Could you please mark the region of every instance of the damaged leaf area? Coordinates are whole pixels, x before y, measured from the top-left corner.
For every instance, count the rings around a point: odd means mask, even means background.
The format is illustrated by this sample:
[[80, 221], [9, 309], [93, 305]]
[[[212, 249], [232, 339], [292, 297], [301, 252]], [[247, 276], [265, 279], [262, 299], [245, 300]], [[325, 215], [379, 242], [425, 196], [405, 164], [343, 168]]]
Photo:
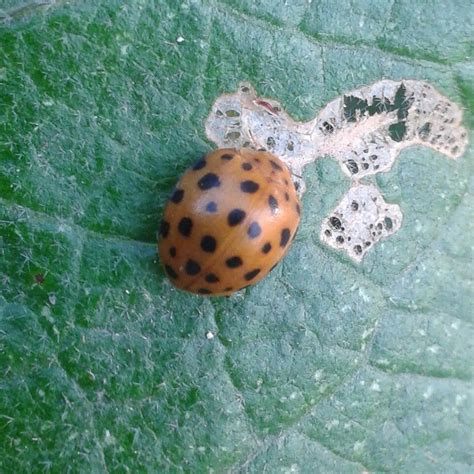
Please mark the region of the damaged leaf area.
[[389, 236], [400, 229], [402, 221], [402, 215], [399, 206], [386, 203], [377, 187], [372, 185], [354, 184], [331, 215], [323, 223], [320, 237], [322, 241], [336, 248], [345, 250], [349, 256], [359, 262], [367, 250], [381, 239]]
[[[474, 71], [469, 40], [472, 28], [463, 1], [435, 3], [395, 0], [346, 2], [293, 0], [0, 0], [0, 473], [193, 473], [219, 474], [463, 473], [472, 472], [474, 322], [472, 309], [474, 174], [472, 131], [474, 124]], [[272, 149], [288, 161], [299, 183], [305, 183], [300, 228], [285, 258], [264, 280], [227, 298], [204, 298], [179, 291], [170, 284], [157, 255], [156, 234], [165, 207], [181, 174], [217, 146], [207, 138], [204, 125], [218, 97], [234, 90], [214, 127], [220, 140]], [[464, 139], [458, 126], [459, 108], [471, 139], [461, 158]], [[418, 146], [404, 148], [392, 163], [394, 150], [410, 142]], [[381, 160], [389, 170], [373, 173]], [[256, 88], [239, 91], [241, 80]], [[440, 123], [437, 104], [448, 123]], [[363, 140], [375, 149], [364, 153]]]
[[[360, 262], [368, 250], [379, 240], [396, 232], [401, 227], [402, 215], [397, 205], [379, 205], [383, 198], [374, 186], [363, 186], [358, 183], [365, 177], [390, 170], [402, 149], [416, 145], [428, 146], [452, 159], [460, 157], [464, 152], [468, 143], [467, 131], [461, 124], [462, 112], [459, 106], [448, 100], [427, 83], [412, 80], [400, 81], [383, 80], [372, 85], [355, 90], [332, 101], [311, 121], [304, 123], [294, 121], [275, 100], [259, 98], [249, 82], [241, 84], [237, 93], [223, 95], [216, 100], [206, 123], [206, 135], [220, 147], [242, 147], [263, 148], [275, 154], [284, 160], [292, 172], [297, 189], [303, 194], [307, 186], [302, 176], [304, 167], [318, 158], [328, 155], [336, 159], [345, 174], [349, 176], [354, 184], [334, 211], [335, 215], [339, 214], [355, 196], [362, 212], [344, 213], [345, 228], [350, 229], [348, 235], [338, 235], [330, 229], [323, 223], [321, 233], [321, 240], [337, 249], [343, 249], [353, 260]], [[338, 219], [332, 215], [327, 221]], [[383, 222], [393, 222], [389, 227]], [[374, 204], [378, 197], [380, 203]]]

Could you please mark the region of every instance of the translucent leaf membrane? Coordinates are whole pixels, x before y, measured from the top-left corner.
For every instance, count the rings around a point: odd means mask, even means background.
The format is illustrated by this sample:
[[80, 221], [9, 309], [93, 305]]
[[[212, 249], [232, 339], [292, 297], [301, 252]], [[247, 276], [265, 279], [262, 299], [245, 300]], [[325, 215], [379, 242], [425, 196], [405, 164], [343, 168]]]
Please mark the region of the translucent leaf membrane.
[[[329, 155], [337, 160], [343, 171], [353, 182], [353, 186], [344, 197], [334, 213], [340, 213], [355, 196], [362, 212], [345, 212], [345, 227], [350, 229], [350, 235], [336, 235], [322, 223], [321, 239], [330, 246], [343, 250], [354, 260], [360, 262], [368, 250], [381, 239], [394, 233], [401, 227], [402, 215], [398, 206], [383, 204], [385, 211], [377, 203], [375, 212], [371, 211], [378, 196], [379, 203], [384, 201], [380, 193], [374, 186], [360, 186], [359, 181], [365, 177], [390, 170], [401, 150], [414, 145], [427, 146], [453, 159], [460, 157], [465, 151], [468, 140], [467, 131], [461, 124], [462, 112], [459, 106], [450, 101], [425, 82], [412, 80], [400, 81], [383, 80], [370, 86], [354, 90], [332, 101], [312, 120], [305, 123], [294, 121], [276, 100], [258, 97], [250, 83], [242, 83], [235, 94], [225, 94], [216, 100], [206, 122], [206, 130], [208, 137], [221, 147], [249, 147], [266, 149], [283, 159], [292, 171], [297, 188], [301, 195], [311, 183], [306, 183], [302, 176], [304, 167], [318, 158]], [[381, 223], [385, 221], [395, 223], [389, 227]], [[379, 225], [383, 228], [374, 231]]]

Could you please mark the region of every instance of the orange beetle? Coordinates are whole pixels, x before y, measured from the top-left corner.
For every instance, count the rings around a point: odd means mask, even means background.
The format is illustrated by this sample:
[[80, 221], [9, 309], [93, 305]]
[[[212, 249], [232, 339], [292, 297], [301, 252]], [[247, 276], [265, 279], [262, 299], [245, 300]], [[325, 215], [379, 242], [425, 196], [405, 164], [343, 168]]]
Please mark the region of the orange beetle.
[[219, 149], [196, 162], [179, 180], [165, 208], [159, 232], [159, 252], [161, 261], [170, 280], [178, 288], [203, 295], [225, 296], [257, 282], [267, 275], [286, 253], [297, 230], [300, 219], [300, 203], [288, 169], [280, 159], [265, 151], [245, 149]]

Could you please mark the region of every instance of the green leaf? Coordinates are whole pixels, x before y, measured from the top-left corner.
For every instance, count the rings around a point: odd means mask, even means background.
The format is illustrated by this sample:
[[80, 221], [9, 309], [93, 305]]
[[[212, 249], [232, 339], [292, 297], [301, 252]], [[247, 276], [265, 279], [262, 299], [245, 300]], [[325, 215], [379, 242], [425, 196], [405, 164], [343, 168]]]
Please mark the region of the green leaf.
[[300, 233], [283, 263], [264, 281], [227, 299], [203, 298], [179, 292], [168, 283], [156, 257], [155, 232], [166, 199], [183, 169], [213, 146], [205, 137], [204, 123], [215, 99], [247, 79], [260, 95], [275, 98], [295, 118], [308, 121], [329, 101], [357, 87], [387, 78], [425, 80], [465, 109], [464, 125], [472, 129], [474, 113], [471, 28], [465, 2], [366, 1], [362, 2], [250, 1], [95, 0], [25, 3], [7, 0], [0, 7], [0, 471], [5, 472], [381, 472], [468, 472], [472, 467], [474, 325], [472, 309], [473, 161], [472, 147], [456, 162], [426, 148], [404, 149], [391, 172], [378, 174], [374, 180], [388, 202], [398, 204], [405, 215], [402, 229], [370, 252], [359, 266], [319, 241], [319, 225], [351, 185], [330, 157], [308, 167]]

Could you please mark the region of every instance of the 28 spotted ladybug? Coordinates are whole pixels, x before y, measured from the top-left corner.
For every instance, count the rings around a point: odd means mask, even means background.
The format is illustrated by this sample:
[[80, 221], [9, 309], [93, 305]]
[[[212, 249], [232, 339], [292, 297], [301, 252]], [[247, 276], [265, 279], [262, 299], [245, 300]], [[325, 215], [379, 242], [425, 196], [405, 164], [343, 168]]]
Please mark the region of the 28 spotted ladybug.
[[219, 296], [228, 295], [257, 282], [267, 275], [286, 253], [297, 230], [300, 219], [300, 203], [288, 169], [280, 159], [269, 152], [244, 149], [218, 149], [194, 164], [179, 180], [165, 208], [159, 232], [159, 252], [161, 261], [168, 276], [176, 287], [194, 293]]

